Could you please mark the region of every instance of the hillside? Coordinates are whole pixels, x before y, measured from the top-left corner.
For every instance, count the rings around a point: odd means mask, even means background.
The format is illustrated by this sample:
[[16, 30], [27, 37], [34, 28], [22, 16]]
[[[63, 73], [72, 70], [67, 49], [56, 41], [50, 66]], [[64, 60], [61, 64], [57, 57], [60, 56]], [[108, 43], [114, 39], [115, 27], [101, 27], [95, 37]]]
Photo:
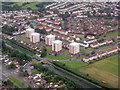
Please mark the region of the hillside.
[[23, 9], [36, 10], [42, 9], [44, 6], [48, 4], [49, 3], [43, 2], [2, 2], [2, 10], [19, 10]]

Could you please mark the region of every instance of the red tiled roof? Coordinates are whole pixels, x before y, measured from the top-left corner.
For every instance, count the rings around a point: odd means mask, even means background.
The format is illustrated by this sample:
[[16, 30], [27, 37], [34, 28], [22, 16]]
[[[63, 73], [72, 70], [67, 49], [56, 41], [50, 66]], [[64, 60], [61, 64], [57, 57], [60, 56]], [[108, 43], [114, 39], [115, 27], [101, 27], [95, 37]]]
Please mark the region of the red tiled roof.
[[67, 31], [60, 29], [55, 29], [55, 30], [63, 32], [67, 32]]
[[67, 36], [60, 34], [53, 32], [51, 32], [51, 34], [62, 37], [66, 39], [69, 38]]
[[43, 28], [47, 26], [45, 25], [40, 26], [34, 27], [37, 28]]

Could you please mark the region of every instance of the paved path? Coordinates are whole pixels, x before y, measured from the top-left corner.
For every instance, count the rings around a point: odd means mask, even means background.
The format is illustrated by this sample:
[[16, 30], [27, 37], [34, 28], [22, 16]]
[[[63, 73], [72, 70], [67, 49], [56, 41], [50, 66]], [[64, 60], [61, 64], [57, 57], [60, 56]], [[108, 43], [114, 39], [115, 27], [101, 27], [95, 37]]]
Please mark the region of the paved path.
[[31, 86], [33, 88], [38, 88], [38, 87], [35, 83], [31, 82], [30, 81], [27, 77], [23, 77], [19, 76], [19, 73], [15, 70], [8, 70], [4, 64], [2, 68], [3, 69], [3, 73], [2, 71], [3, 77], [4, 75], [7, 79], [9, 75], [10, 76], [13, 76], [17, 78], [17, 79], [21, 81], [27, 85]]

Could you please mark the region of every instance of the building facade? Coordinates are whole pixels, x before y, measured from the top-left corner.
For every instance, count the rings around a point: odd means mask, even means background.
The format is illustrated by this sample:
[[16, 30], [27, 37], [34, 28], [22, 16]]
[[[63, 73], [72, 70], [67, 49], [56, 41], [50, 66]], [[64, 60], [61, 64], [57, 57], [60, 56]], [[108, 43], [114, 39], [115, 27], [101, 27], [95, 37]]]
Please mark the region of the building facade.
[[78, 43], [72, 42], [74, 43], [70, 43], [69, 48], [69, 52], [72, 54], [78, 54], [80, 51], [80, 47], [79, 43]]
[[30, 42], [35, 43], [41, 42], [40, 41], [40, 34], [38, 33], [32, 33], [30, 36]]
[[45, 38], [45, 44], [51, 46], [52, 45], [52, 41], [55, 41], [55, 35], [47, 35]]
[[32, 28], [28, 28], [27, 30], [26, 28], [26, 37], [29, 38], [30, 38], [30, 35], [36, 31]]
[[52, 51], [57, 52], [61, 51], [62, 49], [62, 41], [58, 40], [56, 40], [52, 42]]

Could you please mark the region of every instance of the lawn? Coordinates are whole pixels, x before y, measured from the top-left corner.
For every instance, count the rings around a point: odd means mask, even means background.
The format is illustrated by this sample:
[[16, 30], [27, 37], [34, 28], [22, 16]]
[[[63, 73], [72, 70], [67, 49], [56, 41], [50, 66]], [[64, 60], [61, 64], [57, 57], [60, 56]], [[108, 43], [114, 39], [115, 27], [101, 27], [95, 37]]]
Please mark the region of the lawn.
[[80, 37], [84, 37], [84, 35], [80, 34], [73, 34]]
[[55, 59], [61, 60], [64, 59], [69, 59], [69, 57], [62, 55], [56, 55], [58, 56], [52, 55], [47, 55], [46, 58]]
[[37, 69], [36, 71], [35, 71], [31, 73], [32, 75], [40, 73]]
[[9, 76], [9, 79], [16, 85], [21, 88], [25, 88], [29, 86], [26, 85], [22, 82], [16, 78], [12, 76]]
[[69, 34], [74, 35], [81, 37], [84, 37], [84, 35], [80, 34], [69, 33]]
[[49, 54], [52, 50], [51, 46], [45, 46], [47, 50], [47, 51]]
[[88, 54], [89, 53], [83, 50], [80, 50], [80, 53], [84, 53]]
[[24, 42], [29, 43], [30, 41], [30, 39], [26, 38], [25, 35], [23, 35], [19, 37], [16, 38], [23, 41]]
[[81, 61], [63, 61], [61, 62], [67, 65], [67, 66], [73, 68], [73, 69], [77, 69], [87, 65], [87, 64]]
[[114, 32], [110, 32], [106, 34], [101, 35], [103, 36], [110, 37], [114, 37], [118, 36], [118, 31], [112, 31]]
[[[105, 59], [101, 60], [89, 65], [83, 67], [78, 69], [79, 71], [84, 73], [89, 74], [89, 76], [93, 77], [98, 80], [103, 81], [104, 79], [107, 83], [115, 88], [119, 87], [118, 86], [118, 55], [113, 55], [115, 56], [111, 56]], [[119, 78], [120, 80], [120, 77]]]

